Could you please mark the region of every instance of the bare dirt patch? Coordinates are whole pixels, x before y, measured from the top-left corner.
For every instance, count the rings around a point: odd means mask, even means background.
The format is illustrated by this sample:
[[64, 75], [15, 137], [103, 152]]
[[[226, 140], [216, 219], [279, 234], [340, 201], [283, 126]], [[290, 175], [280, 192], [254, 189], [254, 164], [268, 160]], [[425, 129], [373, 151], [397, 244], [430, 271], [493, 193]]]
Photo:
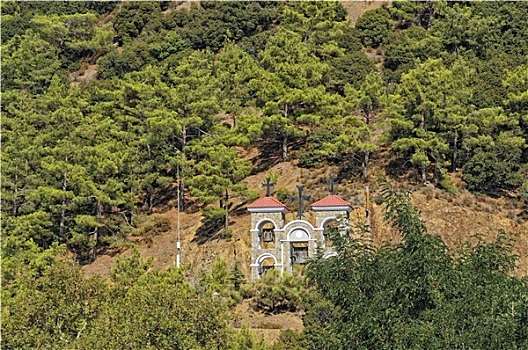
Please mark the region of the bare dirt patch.
[[266, 343], [271, 344], [276, 343], [278, 340], [281, 332], [288, 329], [300, 332], [304, 328], [302, 320], [302, 313], [297, 313], [287, 312], [279, 314], [266, 314], [252, 310], [247, 300], [244, 300], [244, 302], [236, 306], [233, 311], [233, 316], [234, 318], [231, 325], [235, 330], [239, 330], [246, 326], [256, 339], [263, 339]]
[[351, 26], [354, 26], [359, 18], [367, 11], [376, 9], [384, 6], [389, 8], [393, 2], [389, 0], [387, 1], [379, 1], [375, 0], [373, 1], [340, 1], [342, 5], [345, 9], [347, 13], [347, 19], [351, 21]]
[[73, 72], [69, 74], [68, 81], [69, 79], [70, 84], [75, 85], [81, 85], [79, 84], [85, 85], [89, 83], [97, 78], [97, 73], [98, 65], [94, 64], [83, 63], [78, 71]]

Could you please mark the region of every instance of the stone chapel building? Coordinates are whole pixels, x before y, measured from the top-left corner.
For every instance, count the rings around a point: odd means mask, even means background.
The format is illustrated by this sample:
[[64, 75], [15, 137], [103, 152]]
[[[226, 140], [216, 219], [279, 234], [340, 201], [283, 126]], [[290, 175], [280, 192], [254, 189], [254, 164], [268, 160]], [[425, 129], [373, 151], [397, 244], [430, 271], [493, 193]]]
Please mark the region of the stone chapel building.
[[[251, 268], [251, 280], [257, 280], [268, 270], [273, 268], [280, 269], [282, 275], [283, 271], [292, 272], [294, 264], [303, 264], [309, 258], [314, 256], [318, 249], [322, 249], [324, 253], [323, 257], [329, 257], [335, 255], [332, 245], [327, 236], [327, 230], [331, 227], [337, 227], [344, 232], [349, 231], [349, 214], [353, 209], [350, 204], [338, 196], [332, 194], [310, 205], [315, 214], [315, 225], [305, 220], [297, 219], [286, 223], [285, 214], [290, 211], [283, 203], [270, 196], [263, 197], [246, 207], [251, 214], [251, 222], [252, 252], [250, 268]], [[339, 217], [344, 219], [339, 225], [338, 221]]]

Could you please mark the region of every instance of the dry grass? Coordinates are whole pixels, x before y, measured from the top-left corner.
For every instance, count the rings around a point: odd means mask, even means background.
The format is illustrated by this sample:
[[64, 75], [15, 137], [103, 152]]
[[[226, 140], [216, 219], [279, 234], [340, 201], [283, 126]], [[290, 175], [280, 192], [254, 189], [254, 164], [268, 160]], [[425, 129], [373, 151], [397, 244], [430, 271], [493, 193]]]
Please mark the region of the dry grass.
[[351, 26], [354, 26], [358, 19], [367, 11], [382, 7], [383, 6], [387, 6], [387, 7], [391, 5], [392, 1], [379, 1], [375, 0], [373, 1], [340, 1], [343, 6], [347, 12], [347, 19], [350, 20]]
[[[439, 189], [400, 182], [394, 184], [402, 191], [410, 190], [413, 203], [420, 209], [422, 218], [430, 233], [441, 236], [448, 246], [455, 247], [463, 242], [476, 243], [475, 233], [489, 241], [493, 240], [501, 229], [515, 234], [514, 253], [519, 256], [519, 263], [515, 275], [528, 276], [528, 221], [522, 219], [516, 203], [508, 205], [510, 199], [501, 198], [496, 199], [463, 191], [453, 195]], [[222, 229], [202, 244], [196, 243], [196, 233], [201, 225], [202, 217], [199, 211], [191, 213], [181, 213], [181, 222], [182, 262], [188, 267], [187, 274], [194, 283], [202, 270], [209, 269], [216, 259], [222, 258], [232, 265], [235, 259], [239, 261], [242, 272], [248, 277], [251, 256], [250, 215], [243, 209], [244, 203], [238, 202], [242, 207], [241, 214], [231, 217], [230, 226], [232, 237], [228, 240], [222, 237]], [[296, 193], [296, 185], [300, 182], [305, 185], [306, 194], [312, 195], [312, 201], [322, 198], [328, 194], [327, 180], [331, 174], [337, 174], [337, 168], [332, 167], [310, 170], [298, 168], [296, 160], [276, 164], [272, 168], [278, 175], [277, 183], [273, 189], [284, 188], [292, 193]], [[248, 310], [247, 301], [235, 308], [234, 325], [248, 325], [251, 332], [258, 338], [262, 337], [268, 343], [273, 343], [278, 340], [281, 330], [289, 328], [296, 330], [302, 330], [301, 315], [294, 313], [275, 315], [265, 315]], [[170, 231], [153, 236], [150, 244], [141, 241], [141, 237], [130, 237], [130, 241], [135, 241], [143, 257], [154, 257], [154, 269], [164, 269], [175, 264], [176, 246], [177, 211], [173, 208], [163, 212], [156, 212], [153, 216], [170, 221]], [[401, 240], [400, 233], [383, 221], [383, 207], [374, 203], [374, 199], [379, 189], [375, 182], [371, 182], [372, 209], [371, 223], [372, 241], [375, 247], [385, 243], [395, 244]], [[364, 202], [364, 183], [345, 179], [335, 186], [336, 193], [356, 207], [351, 216], [351, 225], [361, 224], [365, 221]], [[93, 263], [82, 268], [87, 276], [98, 274], [106, 278], [116, 256], [102, 255]], [[249, 188], [258, 190], [262, 197], [266, 190], [259, 185], [264, 182], [267, 170], [244, 179]], [[289, 208], [293, 211], [287, 215], [287, 220], [295, 220], [296, 208], [292, 203]], [[259, 156], [257, 151], [251, 149], [244, 155], [249, 159]], [[307, 209], [305, 219], [314, 223], [314, 214]], [[382, 166], [380, 158], [380, 164], [373, 164], [373, 172], [380, 173]], [[124, 248], [118, 255], [127, 254], [128, 248]]]
[[[515, 252], [520, 258], [517, 274], [528, 275], [528, 222], [520, 218], [521, 209], [511, 209], [512, 205], [507, 206], [508, 199], [496, 199], [481, 195], [475, 195], [463, 191], [458, 194], [453, 195], [436, 188], [419, 186], [407, 186], [403, 183], [399, 185], [403, 191], [411, 187], [413, 203], [419, 207], [422, 219], [431, 233], [441, 236], [450, 247], [465, 241], [472, 241], [475, 234], [480, 234], [487, 240], [492, 240], [500, 230], [517, 233]], [[201, 270], [209, 268], [219, 256], [233, 265], [235, 259], [239, 261], [241, 269], [245, 275], [249, 277], [249, 264], [251, 255], [250, 224], [250, 215], [242, 207], [241, 214], [237, 216], [232, 215], [230, 222], [232, 237], [224, 239], [221, 229], [202, 244], [196, 243], [196, 233], [202, 224], [202, 218], [200, 212], [181, 214], [182, 230], [181, 234], [182, 250], [182, 262], [188, 266], [188, 275], [192, 278], [197, 278]], [[271, 168], [279, 175], [275, 189], [284, 188], [292, 193], [296, 193], [296, 185], [300, 183], [305, 184], [305, 193], [312, 196], [312, 201], [322, 198], [328, 194], [327, 180], [331, 174], [337, 174], [337, 169], [332, 167], [313, 170], [299, 169], [296, 160], [277, 164]], [[154, 268], [163, 269], [175, 264], [176, 244], [177, 211], [173, 209], [154, 215], [170, 221], [170, 231], [153, 236], [151, 242], [137, 242], [143, 257], [154, 256]], [[364, 183], [343, 180], [335, 186], [336, 193], [356, 207], [352, 217], [352, 224], [364, 222]], [[372, 202], [373, 207], [371, 224], [374, 244], [378, 246], [385, 242], [395, 243], [401, 239], [399, 233], [384, 222], [382, 208]], [[114, 260], [113, 256], [101, 256], [93, 263], [82, 268], [87, 275], [99, 274], [106, 276]], [[248, 177], [245, 181], [250, 189], [257, 189], [262, 197], [266, 190], [260, 186], [266, 176], [266, 171]], [[287, 220], [296, 219], [296, 205], [291, 204]], [[309, 210], [305, 210], [305, 220], [314, 221], [314, 214]], [[374, 182], [370, 186], [373, 200], [378, 189]], [[250, 151], [251, 156], [256, 155]]]
[[302, 314], [298, 313], [287, 312], [279, 314], [266, 314], [254, 311], [249, 307], [249, 303], [246, 299], [243, 303], [237, 305], [233, 312], [233, 320], [231, 325], [236, 329], [240, 329], [244, 326], [247, 326], [252, 334], [258, 339], [262, 338], [267, 344], [272, 344], [278, 341], [281, 331], [288, 329], [296, 331], [300, 331], [303, 329]]

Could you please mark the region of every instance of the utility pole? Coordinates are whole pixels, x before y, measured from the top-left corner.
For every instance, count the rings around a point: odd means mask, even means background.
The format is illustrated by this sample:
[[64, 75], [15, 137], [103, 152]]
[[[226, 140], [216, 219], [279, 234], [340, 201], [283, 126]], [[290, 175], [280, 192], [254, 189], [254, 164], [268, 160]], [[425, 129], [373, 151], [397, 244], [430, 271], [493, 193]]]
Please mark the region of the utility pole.
[[180, 180], [179, 171], [179, 167], [178, 165], [177, 170], [178, 185], [177, 188], [177, 235], [176, 248], [177, 252], [176, 257], [176, 267], [178, 268], [180, 267], [181, 253], [180, 233], [181, 229], [180, 220]]

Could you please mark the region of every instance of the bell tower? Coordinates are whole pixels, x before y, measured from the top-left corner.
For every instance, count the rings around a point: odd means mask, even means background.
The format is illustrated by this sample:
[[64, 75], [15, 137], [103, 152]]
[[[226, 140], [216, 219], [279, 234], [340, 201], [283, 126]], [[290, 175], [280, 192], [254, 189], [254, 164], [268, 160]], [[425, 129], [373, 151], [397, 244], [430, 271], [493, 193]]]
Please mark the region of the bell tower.
[[337, 228], [343, 233], [345, 233], [349, 226], [349, 219], [350, 213], [353, 209], [350, 204], [337, 195], [332, 194], [316, 202], [311, 205], [312, 210], [315, 211], [317, 236], [318, 241], [322, 242], [321, 247], [328, 253], [330, 253], [331, 242], [328, 237], [328, 228]]
[[285, 205], [272, 197], [269, 196], [259, 199], [246, 208], [251, 214], [251, 240], [252, 244], [251, 271], [251, 280], [259, 279], [261, 275], [269, 269], [276, 268], [282, 268], [281, 250], [281, 246], [280, 242], [283, 238], [283, 229], [285, 222], [285, 215], [289, 210]]

